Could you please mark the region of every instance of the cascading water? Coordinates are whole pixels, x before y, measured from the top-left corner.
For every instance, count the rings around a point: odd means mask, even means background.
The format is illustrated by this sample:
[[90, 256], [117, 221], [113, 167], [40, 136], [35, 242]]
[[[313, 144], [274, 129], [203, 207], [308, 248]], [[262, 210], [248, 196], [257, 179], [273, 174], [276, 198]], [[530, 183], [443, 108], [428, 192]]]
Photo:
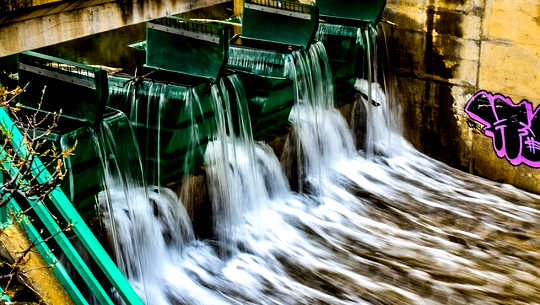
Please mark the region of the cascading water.
[[224, 82], [212, 87], [213, 99], [213, 105], [217, 123], [216, 139], [208, 145], [205, 157], [207, 164], [208, 186], [214, 208], [215, 228], [222, 241], [226, 244], [230, 244], [236, 241], [237, 231], [242, 230], [242, 221], [251, 213], [257, 213], [264, 208], [273, 197], [280, 193], [286, 192], [287, 185], [281, 171], [276, 170], [277, 160], [268, 146], [254, 143], [249, 112], [243, 86], [236, 75], [229, 75], [226, 80], [231, 84], [234, 98], [232, 102]]
[[[323, 177], [321, 207], [334, 205], [333, 227], [339, 229], [326, 236], [326, 241], [332, 241], [332, 246], [356, 254], [357, 265], [346, 264], [343, 271], [358, 270], [368, 271], [370, 283], [351, 284], [359, 274], [348, 274], [343, 282], [334, 279], [336, 287], [340, 283], [352, 286], [354, 290], [367, 291], [366, 299], [375, 303], [432, 304], [491, 302], [505, 298], [505, 303], [517, 300], [504, 293], [506, 285], [524, 276], [516, 289], [523, 293], [526, 299], [533, 300], [538, 285], [531, 280], [538, 279], [538, 268], [526, 263], [532, 252], [506, 253], [505, 247], [520, 244], [512, 236], [512, 227], [526, 231], [524, 239], [528, 240], [538, 233], [539, 197], [455, 170], [418, 152], [401, 135], [398, 113], [380, 84], [371, 82], [378, 78], [370, 65], [367, 80], [357, 80], [356, 88], [367, 97], [363, 99], [368, 115], [366, 153], [347, 158], [335, 153], [328, 164], [330, 175]], [[508, 273], [501, 262], [524, 263], [518, 272]], [[491, 245], [490, 237], [507, 235], [506, 239]], [[375, 46], [367, 43], [368, 57], [378, 53]], [[324, 140], [332, 136], [321, 133], [325, 145], [335, 145], [334, 141]], [[368, 28], [365, 40], [374, 42], [373, 32]], [[309, 146], [310, 141], [303, 138], [299, 132], [304, 149]], [[310, 121], [296, 121], [297, 130]], [[334, 120], [333, 125], [342, 126], [341, 120]], [[370, 58], [367, 62], [379, 62]], [[527, 249], [531, 243], [525, 241]], [[340, 272], [340, 278], [347, 274]]]
[[197, 163], [201, 158], [212, 127], [209, 117], [209, 109], [203, 106], [207, 87], [205, 83], [196, 81], [185, 81], [189, 84], [168, 83], [155, 80], [146, 80], [138, 82], [134, 82], [125, 77], [111, 77], [109, 81], [112, 85], [110, 104], [129, 114], [129, 118], [134, 127], [142, 154], [144, 156], [143, 165], [148, 183], [155, 185], [168, 185], [181, 174], [193, 173]]
[[[354, 85], [357, 91], [361, 93], [361, 103], [366, 112], [365, 120], [367, 125], [364, 146], [367, 157], [373, 157], [375, 153], [399, 151], [402, 143], [406, 142], [402, 136], [401, 115], [401, 111], [395, 95], [397, 81], [394, 79], [394, 75], [388, 73], [389, 68], [388, 59], [388, 51], [386, 48], [384, 28], [381, 27], [378, 33], [373, 27], [369, 27], [358, 33], [357, 40], [362, 42], [366, 47], [368, 59], [367, 71], [363, 74], [368, 77], [365, 79], [357, 79]], [[353, 124], [357, 124], [360, 120], [356, 117], [352, 117]], [[382, 39], [383, 44], [377, 42], [378, 39]]]
[[[333, 80], [324, 46], [320, 41], [310, 47], [308, 52], [295, 51], [287, 63], [287, 71], [294, 80], [296, 93], [296, 103], [291, 112], [290, 121], [295, 129], [297, 153], [302, 154], [297, 156], [298, 160], [305, 160], [296, 163], [303, 167], [298, 169], [298, 173], [307, 173], [306, 177], [299, 174], [298, 178], [313, 184], [322, 179], [325, 169], [337, 158], [341, 159], [353, 156], [355, 151], [353, 138], [348, 129], [346, 122], [334, 107]], [[319, 186], [314, 189], [322, 190]], [[297, 184], [302, 187], [303, 182]]]
[[[154, 270], [153, 294], [149, 294], [148, 304], [386, 304], [518, 304], [538, 302], [540, 268], [537, 263], [540, 246], [537, 241], [540, 233], [540, 197], [455, 170], [416, 151], [401, 135], [391, 94], [383, 89], [393, 84], [378, 85], [375, 71], [370, 72], [371, 79], [357, 81], [356, 88], [366, 95], [369, 137], [367, 145], [373, 153], [358, 152], [354, 148], [353, 138], [342, 116], [333, 107], [332, 90], [325, 65], [324, 49], [317, 43], [306, 56], [296, 52], [290, 60], [289, 68], [295, 77], [298, 100], [290, 118], [301, 148], [305, 178], [311, 184], [308, 192], [301, 194], [289, 191], [277, 160], [268, 147], [253, 143], [245, 112], [237, 125], [232, 118], [234, 106], [221, 84], [213, 88], [218, 134], [207, 150], [209, 185], [218, 219], [214, 228], [221, 243], [216, 247], [213, 241], [199, 241], [176, 237], [188, 223], [176, 221], [164, 226], [154, 212], [145, 216], [156, 221], [121, 221], [123, 215], [113, 216], [121, 233], [145, 226], [167, 227], [165, 231], [148, 227], [144, 229], [156, 235], [147, 236], [145, 249], [158, 246], [168, 255], [144, 262]], [[235, 97], [241, 105], [241, 88], [236, 84]], [[175, 239], [186, 241], [181, 247]], [[227, 249], [226, 256], [216, 250]], [[374, 41], [370, 30], [368, 39]]]
[[[102, 221], [108, 229], [117, 263], [121, 270], [134, 285], [146, 302], [151, 298], [159, 298], [161, 290], [155, 287], [162, 271], [152, 265], [154, 260], [168, 259], [166, 251], [177, 251], [182, 248], [183, 244], [194, 239], [189, 218], [182, 204], [172, 191], [164, 188], [146, 186], [142, 168], [142, 163], [136, 142], [135, 136], [128, 120], [123, 114], [118, 113], [112, 119], [109, 117], [103, 121], [99, 129], [94, 134], [94, 141], [97, 151], [101, 152], [101, 165], [103, 169], [102, 183], [104, 190], [99, 194], [97, 199]], [[126, 136], [118, 138], [121, 134]]]

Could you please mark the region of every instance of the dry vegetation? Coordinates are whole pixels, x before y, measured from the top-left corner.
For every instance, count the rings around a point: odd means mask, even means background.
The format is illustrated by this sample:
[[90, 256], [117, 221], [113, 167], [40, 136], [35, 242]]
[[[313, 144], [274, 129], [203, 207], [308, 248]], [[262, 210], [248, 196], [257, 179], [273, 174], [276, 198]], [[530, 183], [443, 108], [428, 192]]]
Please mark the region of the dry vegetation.
[[[7, 216], [11, 220], [0, 228], [0, 236], [6, 233], [9, 227], [26, 220], [31, 211], [27, 201], [46, 202], [51, 191], [58, 186], [66, 174], [65, 159], [76, 148], [61, 152], [47, 138], [58, 125], [59, 115], [40, 111], [40, 104], [37, 111], [22, 110], [17, 103], [17, 98], [22, 92], [21, 88], [10, 90], [0, 86], [0, 105], [8, 112], [23, 135], [23, 145], [16, 147], [10, 141], [12, 130], [1, 129], [0, 143], [2, 152], [0, 156], [2, 181], [2, 187], [0, 191], [0, 212]], [[2, 296], [7, 295], [14, 301], [19, 301], [23, 304], [28, 304], [32, 302], [39, 302], [40, 298], [38, 293], [31, 287], [27, 278], [27, 272], [31, 271], [27, 265], [30, 255], [37, 252], [36, 245], [38, 241], [30, 240], [27, 246], [20, 249], [1, 249], [3, 256], [0, 260], [0, 285], [3, 291]], [[36, 178], [40, 170], [35, 168], [36, 157], [40, 159], [51, 174], [49, 179], [44, 183], [39, 183]], [[41, 230], [43, 240], [38, 242], [47, 242], [55, 236], [44, 234]], [[22, 210], [16, 212], [11, 205], [12, 200], [16, 201]], [[0, 299], [0, 304], [6, 301]]]

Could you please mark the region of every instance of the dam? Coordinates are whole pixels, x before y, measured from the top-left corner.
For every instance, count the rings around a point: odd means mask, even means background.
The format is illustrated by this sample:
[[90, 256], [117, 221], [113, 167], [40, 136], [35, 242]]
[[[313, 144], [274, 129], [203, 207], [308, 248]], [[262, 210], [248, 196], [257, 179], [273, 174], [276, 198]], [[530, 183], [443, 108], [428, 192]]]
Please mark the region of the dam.
[[[242, 1], [106, 1], [31, 1], [26, 6], [4, 5], [0, 28], [3, 39], [9, 39], [0, 50], [0, 81], [4, 87], [0, 123], [2, 134], [2, 230], [0, 240], [7, 274], [0, 282], [4, 302], [59, 304], [375, 304], [534, 304], [540, 302], [540, 197], [533, 187], [520, 188], [454, 165], [423, 150], [433, 142], [415, 143], [410, 115], [413, 107], [403, 98], [413, 77], [395, 64], [395, 55], [414, 51], [396, 49], [396, 34], [410, 24], [398, 18], [399, 1], [374, 0], [353, 2], [341, 1], [246, 0]], [[483, 140], [493, 134], [492, 154], [497, 156], [497, 127], [482, 127], [480, 119], [490, 115], [485, 109], [498, 101], [488, 91], [478, 91], [462, 109], [478, 122], [468, 122]], [[524, 100], [515, 115], [527, 126], [518, 133], [536, 135], [535, 105]], [[40, 36], [33, 29], [56, 17], [75, 21], [58, 23], [58, 34]], [[499, 153], [498, 158], [510, 169], [538, 178], [535, 166], [511, 164]], [[432, 14], [467, 11], [445, 0], [443, 6], [427, 5]], [[519, 153], [534, 161], [537, 153], [523, 145]], [[431, 29], [432, 44], [443, 30]], [[436, 80], [437, 84], [454, 81], [454, 77]], [[445, 101], [441, 101], [439, 118], [443, 119]], [[20, 37], [26, 30], [37, 36]]]

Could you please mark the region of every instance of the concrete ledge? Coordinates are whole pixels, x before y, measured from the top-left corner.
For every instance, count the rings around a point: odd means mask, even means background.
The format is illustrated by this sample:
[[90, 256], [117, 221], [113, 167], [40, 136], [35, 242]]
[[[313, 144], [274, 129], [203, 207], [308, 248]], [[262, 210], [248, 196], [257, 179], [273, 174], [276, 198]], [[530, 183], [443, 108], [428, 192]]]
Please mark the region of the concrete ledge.
[[0, 20], [0, 57], [59, 43], [79, 38], [162, 17], [186, 12], [231, 1], [231, 0], [127, 0], [120, 1], [106, 0], [88, 0], [86, 1], [77, 1], [61, 2], [31, 11], [22, 15], [5, 17]]

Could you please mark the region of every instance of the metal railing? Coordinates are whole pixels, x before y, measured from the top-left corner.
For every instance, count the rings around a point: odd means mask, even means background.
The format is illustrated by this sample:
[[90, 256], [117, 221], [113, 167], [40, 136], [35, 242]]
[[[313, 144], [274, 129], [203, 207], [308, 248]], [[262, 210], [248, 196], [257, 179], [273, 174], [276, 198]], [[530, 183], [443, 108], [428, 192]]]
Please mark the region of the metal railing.
[[306, 13], [310, 14], [314, 8], [314, 5], [300, 3], [291, 1], [283, 0], [245, 0], [246, 3], [250, 3], [269, 7], [302, 13]]
[[101, 69], [62, 59], [31, 51], [29, 51], [21, 54], [20, 56], [24, 58], [22, 61], [25, 65], [29, 65], [40, 68], [45, 69], [50, 71], [68, 75], [75, 75], [82, 79], [88, 80], [92, 80], [96, 77], [95, 73], [101, 70]]
[[223, 26], [221, 25], [190, 20], [177, 17], [168, 17], [164, 18], [160, 18], [149, 22], [154, 23], [187, 31], [194, 32], [210, 34], [219, 35]]
[[[60, 187], [56, 187], [49, 195], [49, 199], [60, 213], [63, 219], [70, 227], [96, 264], [106, 276], [109, 282], [116, 290], [124, 302], [129, 305], [143, 305], [142, 301], [128, 281], [120, 271]], [[114, 303], [81, 256], [59, 226], [53, 215], [49, 211], [44, 203], [29, 199], [28, 202], [49, 233], [58, 244], [61, 250], [90, 289], [93, 294], [101, 304], [113, 305]], [[56, 259], [35, 228], [21, 212], [19, 205], [13, 199], [9, 202], [7, 212], [18, 214], [23, 218], [22, 225], [47, 263], [52, 266], [52, 271], [66, 290], [75, 303], [84, 305], [88, 304], [75, 284], [64, 268]], [[4, 136], [9, 137], [10, 143], [16, 153], [23, 159], [29, 154], [23, 135], [11, 119], [5, 109], [0, 107], [0, 126]], [[43, 184], [48, 182], [51, 175], [37, 156], [31, 166], [32, 174], [38, 183]], [[18, 170], [5, 150], [0, 150], [1, 165], [8, 174], [16, 175]], [[17, 182], [23, 184], [28, 182], [21, 180]]]
[[[51, 112], [57, 112], [61, 110], [64, 115], [77, 118], [88, 122], [93, 125], [99, 123], [102, 117], [108, 97], [107, 72], [102, 69], [34, 52], [24, 52], [18, 55], [18, 64], [19, 82], [21, 86], [26, 88], [19, 98], [21, 104], [34, 108], [39, 108]], [[43, 107], [38, 107], [39, 103]]]

